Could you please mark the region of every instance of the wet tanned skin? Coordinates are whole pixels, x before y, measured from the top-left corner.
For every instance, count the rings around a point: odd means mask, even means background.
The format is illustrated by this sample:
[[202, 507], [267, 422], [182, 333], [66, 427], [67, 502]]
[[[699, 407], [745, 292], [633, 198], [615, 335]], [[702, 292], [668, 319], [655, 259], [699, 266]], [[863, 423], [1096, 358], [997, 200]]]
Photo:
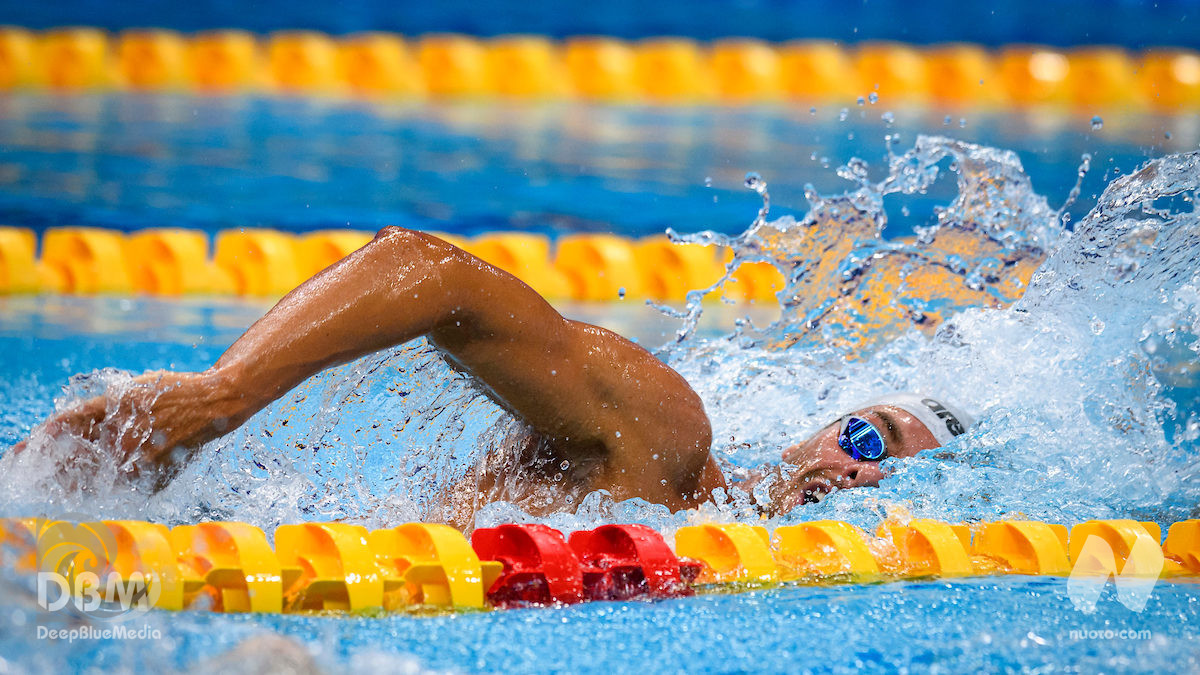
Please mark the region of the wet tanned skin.
[[[298, 286], [241, 336], [211, 368], [199, 373], [149, 373], [115, 401], [101, 397], [86, 401], [47, 420], [49, 434], [71, 433], [94, 440], [127, 420], [150, 427], [149, 440], [140, 444], [125, 435], [130, 472], [169, 476], [204, 443], [225, 434], [316, 372], [421, 336], [429, 338], [455, 366], [472, 374], [493, 399], [538, 432], [564, 461], [600, 469], [566, 475], [577, 488], [609, 490], [616, 499], [639, 497], [677, 510], [693, 506], [726, 482], [710, 453], [711, 427], [699, 397], [681, 376], [645, 350], [607, 329], [563, 318], [544, 299], [518, 279], [433, 236], [391, 226], [379, 232], [372, 242]], [[116, 403], [116, 414], [106, 415], [106, 407]]]

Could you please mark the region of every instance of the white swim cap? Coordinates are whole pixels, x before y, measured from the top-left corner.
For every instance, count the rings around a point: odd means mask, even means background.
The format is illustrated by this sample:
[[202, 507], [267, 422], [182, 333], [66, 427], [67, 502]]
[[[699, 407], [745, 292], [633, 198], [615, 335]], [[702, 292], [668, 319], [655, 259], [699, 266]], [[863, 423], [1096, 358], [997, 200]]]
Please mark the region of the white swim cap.
[[931, 432], [940, 445], [945, 445], [976, 422], [974, 418], [957, 407], [943, 403], [933, 398], [912, 392], [897, 392], [874, 399], [860, 407], [864, 408], [879, 405], [890, 405], [901, 409], [911, 414]]

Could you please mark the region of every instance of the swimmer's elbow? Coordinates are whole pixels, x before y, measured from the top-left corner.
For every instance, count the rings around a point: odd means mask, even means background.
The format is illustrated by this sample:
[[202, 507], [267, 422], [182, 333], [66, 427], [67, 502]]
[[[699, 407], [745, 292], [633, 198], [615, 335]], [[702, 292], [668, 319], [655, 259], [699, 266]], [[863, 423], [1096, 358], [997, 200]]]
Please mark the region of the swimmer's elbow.
[[387, 249], [400, 258], [410, 258], [415, 254], [441, 259], [451, 256], [457, 256], [467, 253], [454, 245], [434, 235], [393, 225], [389, 225], [379, 230], [367, 247]]
[[417, 231], [394, 225], [390, 225], [382, 228], [377, 232], [373, 240], [376, 242], [392, 242], [399, 239], [412, 238], [419, 234]]

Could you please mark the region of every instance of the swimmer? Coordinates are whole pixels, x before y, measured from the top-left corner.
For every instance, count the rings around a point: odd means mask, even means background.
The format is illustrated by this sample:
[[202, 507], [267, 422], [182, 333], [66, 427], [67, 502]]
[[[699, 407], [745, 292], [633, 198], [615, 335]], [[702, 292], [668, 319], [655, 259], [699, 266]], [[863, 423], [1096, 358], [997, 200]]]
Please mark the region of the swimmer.
[[[209, 369], [198, 373], [156, 372], [139, 376], [136, 386], [79, 403], [48, 418], [41, 429], [51, 437], [70, 434], [96, 442], [117, 437], [131, 474], [151, 474], [161, 486], [205, 443], [228, 433], [306, 379], [323, 370], [424, 335], [453, 367], [470, 374], [490, 398], [531, 430], [517, 450], [518, 461], [493, 461], [451, 492], [458, 503], [447, 519], [463, 526], [482, 502], [512, 500], [533, 513], [561, 508], [562, 501], [527, 497], [548, 492], [583, 494], [602, 489], [617, 499], [641, 498], [677, 511], [695, 507], [729, 484], [710, 450], [713, 433], [701, 399], [683, 377], [643, 348], [610, 331], [563, 317], [521, 280], [432, 235], [388, 226], [366, 245], [298, 286], [246, 331]], [[906, 457], [943, 445], [971, 424], [968, 416], [935, 400], [905, 393], [868, 404], [782, 453], [783, 463], [749, 479], [749, 486], [775, 473], [763, 511], [773, 515], [820, 498], [832, 490], [876, 485], [885, 476], [878, 463], [886, 457]], [[146, 433], [114, 433], [131, 426]], [[24, 451], [26, 440], [14, 447], [14, 454]]]

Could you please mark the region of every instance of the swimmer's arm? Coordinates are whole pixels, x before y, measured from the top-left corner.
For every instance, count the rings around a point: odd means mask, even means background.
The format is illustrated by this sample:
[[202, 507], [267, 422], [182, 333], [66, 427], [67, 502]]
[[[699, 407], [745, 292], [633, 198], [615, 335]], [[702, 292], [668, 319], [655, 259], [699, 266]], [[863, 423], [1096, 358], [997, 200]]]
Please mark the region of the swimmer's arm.
[[[154, 427], [148, 443], [141, 445], [151, 460], [167, 466], [183, 462], [194, 448], [229, 431], [304, 380], [322, 370], [424, 335], [479, 381], [493, 398], [550, 440], [566, 461], [602, 459], [603, 471], [595, 486], [610, 489], [615, 495], [678, 500], [720, 477], [709, 465], [710, 426], [698, 397], [678, 374], [643, 349], [609, 331], [563, 318], [544, 299], [518, 279], [435, 237], [391, 226], [381, 231], [374, 240], [293, 290], [242, 335], [212, 367], [202, 373], [150, 375], [147, 405], [138, 406]], [[94, 430], [111, 408], [103, 404], [84, 409], [66, 424]]]
[[549, 439], [565, 460], [600, 458], [604, 468], [596, 486], [612, 490], [615, 496], [632, 496], [677, 503], [724, 482], [709, 454], [711, 430], [700, 399], [681, 376], [645, 350], [611, 331], [566, 319], [522, 281], [433, 236], [394, 227], [381, 231], [375, 240], [294, 290], [240, 338], [214, 366], [214, 370], [244, 393], [245, 404], [236, 416], [239, 422], [321, 369], [424, 335], [486, 388], [491, 397]]
[[296, 287], [233, 343], [208, 372], [241, 401], [237, 411], [238, 424], [315, 373], [423, 335], [464, 309], [452, 303], [448, 268], [458, 263], [453, 248], [434, 238], [399, 228], [384, 228], [373, 241]]
[[[445, 278], [457, 255], [454, 248], [431, 237], [398, 228], [386, 228], [374, 240], [294, 289], [253, 325], [208, 369], [199, 373], [150, 373], [139, 378], [133, 386], [121, 387], [52, 415], [37, 432], [49, 437], [71, 435], [113, 446], [112, 450], [127, 454], [142, 450], [131, 470], [137, 472], [146, 463], [168, 469], [185, 461], [197, 447], [232, 430], [306, 378], [326, 368], [427, 333], [440, 322], [451, 320], [459, 307], [448, 303], [451, 285], [459, 280]], [[139, 435], [118, 432], [122, 427], [148, 427], [151, 433]], [[13, 451], [22, 452], [29, 444], [23, 441]]]
[[[518, 279], [433, 236], [396, 227], [382, 229], [374, 240], [297, 287], [244, 333], [210, 369], [224, 387], [237, 389], [242, 400], [237, 417], [243, 420], [319, 371], [424, 335], [510, 407], [542, 432], [554, 427], [546, 409], [569, 410], [582, 391], [563, 391], [559, 383], [582, 385], [570, 367], [579, 341], [571, 323], [559, 315], [545, 300]], [[556, 401], [547, 394], [550, 389], [560, 396]]]
[[399, 228], [386, 228], [375, 240], [294, 290], [240, 338], [212, 368], [243, 393], [245, 403], [235, 416], [238, 423], [319, 370], [424, 335], [479, 381], [498, 403], [523, 419], [566, 455], [563, 459], [602, 456], [607, 471], [600, 486], [642, 497], [663, 495], [665, 483], [673, 494], [704, 481], [711, 432], [700, 400], [684, 379], [648, 352], [611, 331], [565, 319], [536, 292], [516, 278], [435, 237]]

